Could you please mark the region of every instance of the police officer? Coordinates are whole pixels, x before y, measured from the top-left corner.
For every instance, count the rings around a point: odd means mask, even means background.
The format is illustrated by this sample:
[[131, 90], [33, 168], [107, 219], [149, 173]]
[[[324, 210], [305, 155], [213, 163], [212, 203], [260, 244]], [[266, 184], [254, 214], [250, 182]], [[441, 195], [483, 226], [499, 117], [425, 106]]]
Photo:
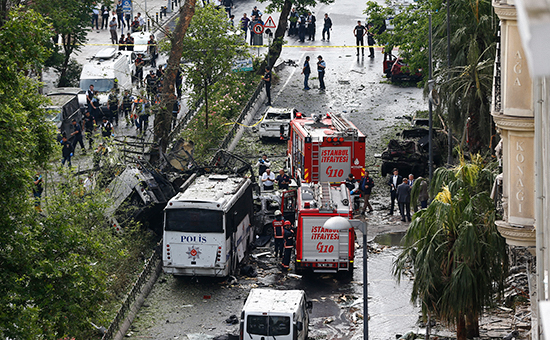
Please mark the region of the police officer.
[[118, 42], [119, 44], [119, 50], [122, 51], [126, 50], [126, 44], [125, 46], [126, 42], [125, 37], [122, 33]]
[[94, 119], [91, 115], [89, 111], [86, 111], [84, 118], [83, 118], [86, 137], [88, 140], [89, 146], [89, 150], [93, 149], [92, 148], [93, 142], [93, 138], [94, 126], [96, 123]]
[[71, 158], [73, 155], [74, 149], [71, 143], [68, 141], [66, 136], [63, 136], [62, 139], [62, 165], [64, 165], [66, 161], [67, 163], [68, 161], [68, 167], [71, 167]]
[[134, 38], [132, 37], [130, 32], [128, 32], [127, 35], [125, 42], [126, 44], [126, 50], [129, 51], [134, 51]]
[[256, 164], [259, 168], [259, 176], [261, 177], [263, 174], [271, 165], [270, 161], [267, 159], [267, 155], [263, 153], [262, 158], [260, 158]]
[[265, 71], [265, 75], [264, 73], [263, 79], [265, 83], [265, 87], [268, 100], [267, 106], [271, 106], [271, 79], [272, 81], [271, 71], [270, 67], [266, 66]]
[[151, 58], [150, 63], [151, 61], [150, 65], [151, 67], [156, 68], [157, 48], [157, 43], [155, 40], [153, 35], [150, 35], [150, 39], [148, 42], [148, 52]]
[[82, 149], [83, 153], [86, 153], [83, 141], [82, 128], [80, 124], [74, 119], [73, 118], [72, 123], [72, 124], [74, 128], [74, 132], [71, 133], [71, 136], [75, 136], [72, 144], [74, 151], [78, 142], [79, 143]]
[[146, 89], [147, 93], [151, 99], [153, 99], [157, 92], [158, 88], [158, 83], [157, 85], [158, 79], [154, 70], [150, 70], [150, 73], [145, 77]]
[[111, 123], [115, 122], [116, 126], [118, 126], [119, 104], [119, 100], [117, 95], [114, 89], [110, 92], [110, 93], [108, 97], [108, 102], [110, 114], [109, 120]]
[[140, 52], [134, 62], [136, 71], [135, 72], [135, 77], [138, 84], [137, 86], [139, 89], [142, 84], [143, 74], [143, 68], [145, 64], [145, 62], [143, 60], [143, 56]]
[[357, 54], [355, 55], [359, 56], [359, 46], [361, 46], [361, 50], [363, 57], [364, 55], [364, 42], [363, 38], [366, 33], [366, 29], [361, 23], [361, 21], [358, 21], [356, 26], [355, 26], [353, 31], [355, 38], [356, 36]]
[[102, 136], [105, 138], [107, 138], [111, 137], [113, 130], [112, 124], [108, 121], [107, 117], [104, 116], [103, 118], [103, 122], [101, 125]]
[[275, 210], [275, 219], [271, 222], [274, 229], [273, 232], [275, 242], [274, 249], [275, 257], [278, 258], [283, 256], [284, 242], [284, 225], [285, 221], [280, 210]]
[[122, 110], [125, 118], [127, 122], [127, 126], [129, 126], [131, 121], [131, 125], [133, 125], [133, 121], [128, 119], [130, 114], [131, 114], [132, 104], [132, 98], [129, 92], [130, 91], [125, 91], [122, 101]]
[[294, 234], [291, 228], [291, 221], [284, 221], [284, 232], [283, 236], [284, 242], [284, 253], [282, 263], [281, 262], [282, 270], [285, 272], [289, 270], [290, 260], [291, 260], [292, 250], [294, 246]]
[[150, 105], [146, 98], [143, 98], [142, 102], [140, 103], [136, 109], [139, 113], [139, 133], [145, 135], [147, 131], [148, 125], [149, 115]]
[[300, 42], [304, 42], [305, 41], [306, 29], [306, 18], [304, 14], [300, 15], [298, 23], [298, 35]]

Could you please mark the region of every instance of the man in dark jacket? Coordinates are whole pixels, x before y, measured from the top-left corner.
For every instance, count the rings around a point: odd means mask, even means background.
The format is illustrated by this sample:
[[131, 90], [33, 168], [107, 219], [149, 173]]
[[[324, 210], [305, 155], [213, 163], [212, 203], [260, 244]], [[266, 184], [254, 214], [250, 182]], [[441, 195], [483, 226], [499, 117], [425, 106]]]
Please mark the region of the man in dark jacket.
[[393, 171], [393, 175], [389, 177], [387, 184], [390, 186], [391, 203], [389, 215], [393, 215], [394, 211], [395, 201], [397, 197], [397, 188], [402, 182], [403, 178], [399, 174], [398, 168], [394, 168]]
[[330, 39], [330, 31], [332, 26], [332, 22], [327, 13], [324, 16], [324, 24], [322, 34], [322, 40], [325, 40], [325, 32], [327, 35], [327, 41], [331, 40]]
[[399, 185], [397, 189], [397, 199], [401, 216], [401, 221], [406, 221], [411, 222], [410, 207], [410, 196], [411, 188], [408, 184], [407, 178], [402, 180], [402, 184]]
[[364, 205], [361, 213], [364, 214], [368, 206], [368, 209], [369, 207], [368, 213], [372, 213], [373, 209], [370, 203], [370, 197], [372, 189], [375, 185], [373, 180], [369, 175], [369, 171], [365, 171], [365, 175], [362, 178], [360, 182], [359, 188], [363, 194], [364, 201]]
[[73, 152], [74, 150], [72, 145], [73, 144], [68, 141], [66, 136], [62, 136], [62, 165], [64, 165], [66, 161], [67, 163], [68, 161], [68, 166], [71, 167], [71, 157], [73, 156]]

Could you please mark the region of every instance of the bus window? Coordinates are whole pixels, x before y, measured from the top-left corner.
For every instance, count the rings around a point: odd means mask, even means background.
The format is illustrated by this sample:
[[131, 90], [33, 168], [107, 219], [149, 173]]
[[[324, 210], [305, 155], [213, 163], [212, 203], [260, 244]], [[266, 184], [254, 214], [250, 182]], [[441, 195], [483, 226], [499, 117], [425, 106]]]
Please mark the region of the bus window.
[[165, 231], [188, 232], [208, 232], [223, 233], [223, 212], [215, 210], [195, 209], [166, 209], [165, 227]]

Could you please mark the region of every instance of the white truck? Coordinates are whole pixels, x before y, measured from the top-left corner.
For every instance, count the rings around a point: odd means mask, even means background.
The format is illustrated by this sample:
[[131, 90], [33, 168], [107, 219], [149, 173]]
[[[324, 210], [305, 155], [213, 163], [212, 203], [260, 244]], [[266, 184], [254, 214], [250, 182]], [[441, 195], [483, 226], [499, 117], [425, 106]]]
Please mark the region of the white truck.
[[309, 313], [312, 308], [312, 302], [307, 300], [304, 290], [285, 290], [263, 289], [256, 288], [251, 290], [243, 308], [241, 315], [240, 326], [240, 340], [263, 340], [267, 339], [288, 340], [306, 340], [308, 335]]
[[[132, 80], [131, 61], [126, 55], [112, 47], [99, 50], [94, 57], [90, 59], [88, 63], [84, 64], [80, 78], [80, 89], [87, 91], [90, 85], [94, 85], [94, 90], [100, 94], [98, 98], [102, 106], [107, 105], [108, 92], [115, 88], [122, 90], [132, 90]], [[81, 94], [78, 99], [82, 104], [86, 103], [85, 94]]]

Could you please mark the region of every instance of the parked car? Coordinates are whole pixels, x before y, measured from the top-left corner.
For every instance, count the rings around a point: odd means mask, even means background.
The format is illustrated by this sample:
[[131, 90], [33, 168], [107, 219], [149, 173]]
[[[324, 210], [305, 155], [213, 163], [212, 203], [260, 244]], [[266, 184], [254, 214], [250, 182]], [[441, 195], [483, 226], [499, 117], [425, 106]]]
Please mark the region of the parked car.
[[417, 69], [413, 74], [409, 68], [408, 64], [401, 58], [395, 56], [390, 53], [385, 53], [383, 63], [383, 70], [387, 78], [393, 82], [406, 81], [412, 81], [416, 82], [419, 81], [423, 78], [422, 69]]

